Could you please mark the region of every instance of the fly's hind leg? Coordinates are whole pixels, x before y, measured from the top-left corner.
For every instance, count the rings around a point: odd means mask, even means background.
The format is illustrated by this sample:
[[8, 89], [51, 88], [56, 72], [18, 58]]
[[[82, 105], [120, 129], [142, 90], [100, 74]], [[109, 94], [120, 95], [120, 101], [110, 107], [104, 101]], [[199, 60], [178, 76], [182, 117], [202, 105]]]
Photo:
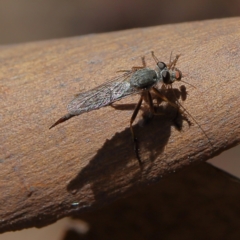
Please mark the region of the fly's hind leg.
[[153, 58], [156, 64], [158, 64], [159, 61], [157, 57], [155, 56], [154, 51], [151, 51], [152, 58]]
[[135, 108], [134, 111], [130, 120], [130, 128], [132, 136], [132, 137], [134, 144], [134, 149], [135, 153], [140, 165], [142, 164], [142, 162], [139, 156], [138, 147], [138, 143], [137, 138], [136, 138], [133, 130], [133, 126], [132, 125], [138, 113], [141, 106], [143, 100], [143, 96], [141, 96], [138, 103]]
[[145, 56], [142, 56], [141, 58], [142, 62], [142, 66], [136, 66], [132, 67], [132, 70], [133, 72], [138, 70], [141, 69], [146, 68], [146, 65]]
[[146, 66], [145, 56], [142, 56], [141, 58], [142, 62], [142, 66], [133, 66], [131, 70], [119, 70], [116, 72], [128, 72], [131, 73], [129, 72], [134, 72], [140, 69], [146, 68], [147, 64]]

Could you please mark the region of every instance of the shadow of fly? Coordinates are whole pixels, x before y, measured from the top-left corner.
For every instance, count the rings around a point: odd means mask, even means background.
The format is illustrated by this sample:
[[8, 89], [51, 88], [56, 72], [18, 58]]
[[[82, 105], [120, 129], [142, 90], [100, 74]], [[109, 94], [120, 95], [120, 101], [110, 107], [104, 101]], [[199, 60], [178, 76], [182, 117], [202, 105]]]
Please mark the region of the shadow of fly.
[[130, 128], [133, 141], [135, 153], [140, 165], [142, 162], [139, 156], [138, 147], [138, 142], [133, 130], [133, 123], [141, 107], [143, 101], [145, 101], [149, 106], [151, 113], [155, 115], [160, 115], [156, 111], [154, 107], [153, 99], [151, 94], [153, 93], [158, 96], [162, 100], [167, 102], [179, 110], [179, 106], [169, 101], [160, 91], [156, 86], [160, 83], [166, 86], [170, 86], [175, 80], [180, 81], [182, 77], [181, 71], [176, 68], [177, 61], [180, 55], [177, 55], [175, 59], [171, 62], [171, 56], [168, 64], [159, 61], [152, 50], [151, 54], [156, 63], [156, 67], [154, 70], [147, 67], [145, 60], [145, 57], [142, 57], [142, 66], [134, 67], [130, 70], [121, 70], [117, 72], [123, 72], [125, 73], [93, 89], [79, 94], [67, 105], [68, 113], [55, 122], [49, 129], [75, 116], [110, 105], [115, 102], [120, 100], [130, 95], [139, 94], [140, 98], [134, 109], [130, 122]]

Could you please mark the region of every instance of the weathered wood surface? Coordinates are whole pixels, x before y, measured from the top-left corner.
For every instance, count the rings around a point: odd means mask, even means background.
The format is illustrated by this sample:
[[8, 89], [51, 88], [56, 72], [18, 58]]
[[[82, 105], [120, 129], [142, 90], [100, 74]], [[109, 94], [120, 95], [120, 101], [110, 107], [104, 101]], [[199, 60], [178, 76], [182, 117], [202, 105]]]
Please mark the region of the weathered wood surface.
[[[0, 193], [0, 232], [20, 229], [35, 226], [44, 226], [64, 216], [80, 211], [90, 210], [124, 196], [140, 186], [144, 188], [162, 177], [190, 164], [206, 160], [239, 143], [240, 139], [240, 87], [239, 83], [240, 69], [240, 18], [225, 19], [169, 25], [87, 36], [1, 47], [0, 68]], [[184, 127], [182, 132], [177, 131], [168, 115], [156, 117], [143, 127], [139, 124], [142, 118], [141, 113], [136, 120], [134, 129], [140, 141], [140, 153], [144, 164], [141, 170], [135, 157], [129, 127], [129, 120], [132, 113], [132, 109], [122, 111], [107, 107], [75, 117], [51, 130], [47, 129], [60, 117], [67, 113], [66, 106], [76, 92], [88, 90], [105, 82], [110, 78], [118, 75], [117, 70], [126, 69], [140, 65], [140, 57], [145, 54], [148, 67], [154, 67], [154, 62], [149, 54], [152, 49], [161, 61], [168, 62], [171, 51], [182, 54], [177, 65], [185, 74], [184, 80], [194, 85], [196, 89], [183, 83], [176, 83], [173, 87], [177, 89], [182, 85], [186, 86], [188, 94], [183, 104], [206, 132], [214, 147], [209, 144], [207, 138], [196, 124], [188, 128], [187, 123], [183, 122]], [[131, 96], [118, 103], [136, 103], [139, 96]]]

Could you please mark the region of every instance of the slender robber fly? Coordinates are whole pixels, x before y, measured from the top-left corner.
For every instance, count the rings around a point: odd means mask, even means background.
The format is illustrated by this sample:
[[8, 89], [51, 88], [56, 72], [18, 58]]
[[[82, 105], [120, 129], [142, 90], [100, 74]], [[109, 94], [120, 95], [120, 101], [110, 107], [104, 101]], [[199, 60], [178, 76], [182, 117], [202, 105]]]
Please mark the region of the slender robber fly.
[[134, 150], [140, 165], [141, 161], [138, 152], [138, 144], [133, 129], [133, 123], [138, 113], [143, 101], [145, 101], [149, 106], [151, 113], [155, 115], [159, 115], [155, 110], [153, 102], [152, 93], [156, 95], [162, 100], [170, 104], [181, 112], [178, 105], [169, 101], [161, 91], [157, 88], [157, 84], [161, 83], [166, 86], [171, 86], [174, 81], [180, 81], [182, 77], [182, 74], [180, 70], [176, 68], [176, 64], [180, 55], [177, 55], [175, 59], [172, 62], [170, 57], [169, 65], [159, 61], [152, 50], [151, 54], [156, 64], [156, 68], [154, 70], [147, 67], [144, 56], [142, 59], [142, 66], [138, 67], [134, 67], [130, 70], [121, 70], [117, 72], [123, 72], [125, 73], [93, 89], [79, 94], [67, 105], [68, 113], [55, 122], [50, 128], [50, 129], [59, 124], [75, 116], [110, 105], [115, 102], [120, 100], [130, 95], [139, 94], [140, 98], [134, 109], [130, 122], [130, 128], [134, 145]]

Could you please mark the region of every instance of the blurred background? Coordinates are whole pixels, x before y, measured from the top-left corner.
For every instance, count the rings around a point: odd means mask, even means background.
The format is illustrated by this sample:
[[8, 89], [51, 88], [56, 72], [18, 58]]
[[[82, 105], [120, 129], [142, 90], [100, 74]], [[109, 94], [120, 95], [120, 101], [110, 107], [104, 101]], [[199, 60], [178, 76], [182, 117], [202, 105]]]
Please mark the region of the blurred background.
[[240, 0], [191, 0], [150, 0], [123, 0], [119, 1], [103, 0], [36, 0], [32, 1], [26, 0], [0, 0], [0, 44], [6, 44], [23, 42], [82, 35], [85, 34], [114, 31], [119, 30], [140, 27], [144, 27], [156, 25], [216, 18], [239, 16], [240, 12]]
[[[219, 18], [232, 17], [240, 15], [240, 0], [191, 0], [167, 0], [123, 0], [119, 1], [105, 0], [36, 0], [32, 1], [26, 0], [0, 0], [0, 45], [13, 44], [57, 38], [62, 38], [87, 34], [106, 32], [141, 27], [200, 20]], [[15, 233], [7, 233], [0, 235], [0, 240], [21, 239], [39, 239], [62, 239], [64, 230], [69, 226], [70, 219], [65, 218], [57, 223], [39, 230], [33, 229], [25, 230]], [[208, 162], [240, 178], [240, 147], [231, 149]], [[87, 223], [80, 223], [81, 232], [87, 231], [88, 227]]]

